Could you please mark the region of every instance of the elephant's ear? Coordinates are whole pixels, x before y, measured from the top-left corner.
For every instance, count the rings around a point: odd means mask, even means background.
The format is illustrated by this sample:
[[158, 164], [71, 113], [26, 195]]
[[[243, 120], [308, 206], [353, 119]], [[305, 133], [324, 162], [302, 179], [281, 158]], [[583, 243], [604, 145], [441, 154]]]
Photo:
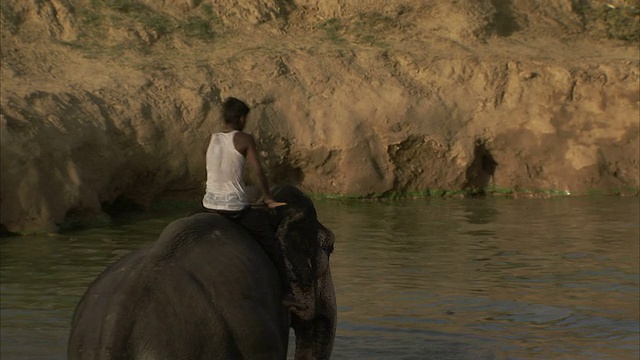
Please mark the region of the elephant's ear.
[[316, 243], [310, 240], [315, 236], [307, 225], [302, 211], [290, 210], [287, 217], [282, 220], [276, 234], [278, 241], [279, 241], [288, 264], [290, 280], [300, 287], [308, 287], [313, 285], [315, 270], [315, 264], [313, 260], [318, 247]]
[[276, 237], [280, 243], [283, 248], [288, 244], [286, 239], [291, 229], [293, 224], [302, 220], [305, 214], [301, 211], [296, 211], [296, 209], [289, 208], [283, 205], [280, 209], [274, 209], [275, 214], [276, 230]]

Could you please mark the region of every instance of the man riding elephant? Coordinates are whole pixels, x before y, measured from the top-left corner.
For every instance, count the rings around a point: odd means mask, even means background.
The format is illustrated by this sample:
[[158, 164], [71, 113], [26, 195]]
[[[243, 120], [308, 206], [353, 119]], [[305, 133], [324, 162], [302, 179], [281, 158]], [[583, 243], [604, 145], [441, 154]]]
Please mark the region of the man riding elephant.
[[283, 305], [302, 308], [302, 303], [297, 301], [291, 292], [290, 281], [286, 271], [284, 259], [275, 238], [275, 233], [267, 216], [264, 212], [253, 208], [249, 205], [245, 191], [244, 176], [244, 164], [248, 162], [256, 184], [261, 191], [263, 200], [267, 207], [271, 209], [285, 204], [273, 200], [258, 154], [253, 136], [243, 131], [250, 111], [249, 107], [241, 100], [231, 97], [223, 102], [222, 113], [225, 126], [222, 132], [212, 133], [206, 153], [206, 167], [207, 171], [206, 192], [202, 201], [203, 210], [211, 212], [216, 212], [242, 225], [253, 234], [260, 243], [274, 263], [282, 281], [283, 291]]
[[228, 218], [216, 213], [201, 212], [175, 221], [168, 225], [157, 240], [128, 255], [109, 267], [91, 284], [76, 308], [73, 318], [68, 350], [68, 359], [286, 359], [289, 327], [294, 329], [296, 337], [295, 359], [329, 359], [332, 350], [336, 325], [336, 300], [329, 267], [329, 255], [333, 249], [334, 235], [320, 223], [311, 200], [295, 187], [285, 186], [273, 190], [274, 201], [288, 204], [274, 209], [274, 222], [278, 224], [276, 238], [285, 256], [285, 263], [293, 294], [304, 306], [300, 308], [283, 307], [281, 280], [271, 259], [247, 230]]

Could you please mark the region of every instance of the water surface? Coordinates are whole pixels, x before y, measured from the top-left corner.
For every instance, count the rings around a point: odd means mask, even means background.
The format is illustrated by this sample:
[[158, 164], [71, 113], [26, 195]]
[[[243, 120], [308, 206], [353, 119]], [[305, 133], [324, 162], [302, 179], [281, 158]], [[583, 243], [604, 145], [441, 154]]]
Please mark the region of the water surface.
[[[338, 326], [333, 359], [638, 359], [640, 355], [639, 255], [640, 215], [638, 198], [597, 198], [515, 199], [497, 198], [467, 199], [426, 199], [376, 202], [316, 200], [319, 217], [336, 235], [335, 253], [330, 258], [338, 302]], [[131, 251], [154, 239], [169, 221], [183, 212], [165, 212], [115, 226], [59, 235], [30, 236], [1, 239], [1, 289], [0, 358], [5, 359], [64, 359], [71, 315], [76, 304], [89, 283], [107, 266]]]

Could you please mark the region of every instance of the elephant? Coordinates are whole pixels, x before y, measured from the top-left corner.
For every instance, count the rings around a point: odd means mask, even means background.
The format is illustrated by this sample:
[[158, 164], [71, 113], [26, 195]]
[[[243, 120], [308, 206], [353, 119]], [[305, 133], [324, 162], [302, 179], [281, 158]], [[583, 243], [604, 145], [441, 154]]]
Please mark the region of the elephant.
[[68, 345], [68, 359], [286, 359], [290, 327], [295, 331], [295, 359], [330, 359], [336, 331], [337, 308], [329, 261], [334, 243], [334, 234], [319, 222], [313, 202], [295, 186], [278, 186], [273, 189], [274, 200], [288, 204], [275, 208], [270, 215], [277, 225], [276, 237], [284, 253], [288, 272], [296, 298], [305, 304], [303, 309], [282, 306], [280, 280], [274, 265], [259, 244], [244, 228], [219, 214], [202, 212], [175, 220], [165, 227], [157, 240], [130, 253], [110, 266], [91, 283], [74, 311]]

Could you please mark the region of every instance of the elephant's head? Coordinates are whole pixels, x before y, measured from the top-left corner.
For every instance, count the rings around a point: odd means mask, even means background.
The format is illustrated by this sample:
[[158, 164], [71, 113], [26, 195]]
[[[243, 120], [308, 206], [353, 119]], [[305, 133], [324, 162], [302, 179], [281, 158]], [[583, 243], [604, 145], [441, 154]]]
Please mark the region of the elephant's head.
[[307, 306], [306, 310], [292, 310], [291, 323], [296, 335], [296, 348], [295, 359], [329, 359], [332, 350], [336, 326], [336, 299], [329, 266], [329, 257], [333, 249], [334, 241], [333, 233], [322, 225], [318, 220], [315, 208], [311, 200], [295, 187], [285, 186], [275, 188], [273, 192], [276, 201], [284, 202], [288, 205], [276, 208], [279, 225], [277, 235], [285, 255], [294, 293]]

